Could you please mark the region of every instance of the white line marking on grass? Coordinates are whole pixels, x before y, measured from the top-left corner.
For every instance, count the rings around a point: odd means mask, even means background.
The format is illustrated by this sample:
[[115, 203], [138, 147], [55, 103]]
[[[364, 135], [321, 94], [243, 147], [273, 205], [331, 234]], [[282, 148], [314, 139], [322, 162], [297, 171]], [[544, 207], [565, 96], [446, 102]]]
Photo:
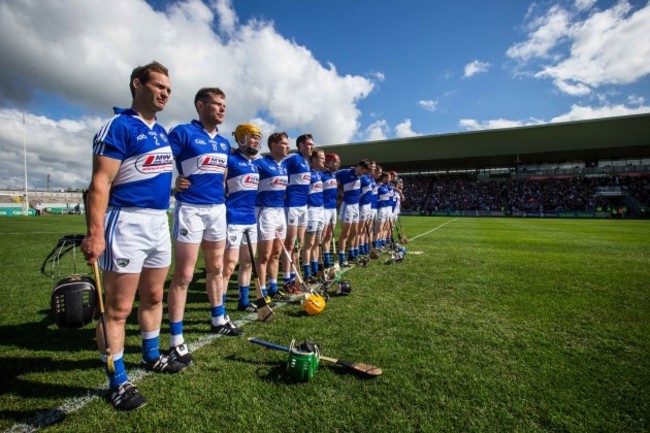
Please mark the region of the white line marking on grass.
[[[40, 413], [31, 418], [20, 423], [15, 424], [10, 428], [4, 431], [6, 433], [30, 433], [35, 432], [39, 429], [53, 424], [59, 421], [69, 414], [81, 409], [94, 400], [99, 398], [103, 398], [107, 391], [107, 383], [97, 387], [97, 389], [89, 391], [86, 395], [65, 400], [62, 405], [49, 411]], [[207, 334], [192, 343], [188, 343], [188, 347], [191, 352], [195, 352], [208, 344], [212, 343], [216, 339], [225, 336], [220, 334]], [[147, 375], [155, 373], [145, 371], [144, 369], [139, 368], [128, 372], [129, 380], [135, 384]], [[257, 313], [251, 313], [236, 321], [234, 321], [237, 326], [242, 326], [253, 321], [257, 320]], [[273, 309], [276, 310], [287, 304], [286, 302], [281, 302]], [[341, 271], [342, 274], [354, 268], [349, 268]]]
[[[97, 387], [97, 389], [89, 391], [86, 395], [65, 400], [62, 405], [49, 411], [40, 413], [29, 419], [21, 423], [15, 424], [4, 432], [8, 433], [29, 433], [37, 431], [40, 428], [49, 426], [59, 421], [69, 414], [81, 409], [94, 400], [99, 398], [103, 398], [107, 391], [106, 384]], [[223, 337], [223, 335], [208, 334], [201, 337], [196, 341], [188, 344], [190, 351], [194, 352], [211, 343], [217, 338]], [[147, 375], [154, 373], [139, 368], [128, 372], [129, 380], [135, 384]], [[252, 313], [234, 322], [238, 326], [242, 326], [258, 319], [256, 313]], [[286, 303], [280, 303], [273, 309], [276, 310]]]
[[437, 227], [426, 232], [416, 236], [410, 239], [410, 241], [412, 241], [420, 237], [424, 236], [437, 230], [443, 227], [452, 222], [456, 221], [459, 218], [457, 217], [453, 219], [444, 223]]

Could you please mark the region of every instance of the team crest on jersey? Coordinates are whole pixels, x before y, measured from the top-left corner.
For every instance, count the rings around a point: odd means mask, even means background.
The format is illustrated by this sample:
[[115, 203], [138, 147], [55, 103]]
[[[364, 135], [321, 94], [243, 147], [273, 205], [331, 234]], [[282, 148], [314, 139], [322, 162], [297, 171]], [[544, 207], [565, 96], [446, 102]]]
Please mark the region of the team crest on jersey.
[[197, 160], [197, 165], [200, 170], [205, 171], [219, 173], [224, 173], [227, 165], [227, 155], [211, 154]]
[[136, 168], [139, 172], [147, 174], [156, 174], [171, 171], [173, 167], [173, 157], [171, 153], [155, 153], [153, 154], [146, 154], [141, 156], [136, 160], [135, 165]]
[[118, 258], [117, 260], [116, 258], [116, 263], [118, 266], [118, 267], [122, 268], [126, 267], [130, 263], [130, 259], [124, 258]]

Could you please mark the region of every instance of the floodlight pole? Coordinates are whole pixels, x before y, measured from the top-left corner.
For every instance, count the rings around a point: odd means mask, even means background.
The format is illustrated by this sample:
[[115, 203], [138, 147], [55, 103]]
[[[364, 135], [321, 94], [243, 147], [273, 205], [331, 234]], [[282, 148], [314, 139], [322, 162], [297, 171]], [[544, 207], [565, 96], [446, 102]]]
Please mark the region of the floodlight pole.
[[23, 208], [24, 208], [24, 215], [27, 216], [29, 215], [29, 197], [28, 193], [27, 172], [27, 158], [26, 135], [26, 128], [25, 115], [25, 111], [23, 110], [23, 134], [24, 156], [24, 180], [25, 200]]

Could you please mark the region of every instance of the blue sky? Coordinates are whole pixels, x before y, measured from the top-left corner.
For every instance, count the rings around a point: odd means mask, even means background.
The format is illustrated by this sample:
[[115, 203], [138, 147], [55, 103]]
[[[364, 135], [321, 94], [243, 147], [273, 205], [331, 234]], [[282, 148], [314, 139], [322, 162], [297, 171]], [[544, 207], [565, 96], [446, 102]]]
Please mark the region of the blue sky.
[[228, 94], [228, 114], [221, 131], [226, 138], [238, 123], [254, 122], [266, 133], [285, 129], [293, 137], [304, 132], [314, 132], [317, 144], [324, 145], [567, 121], [650, 112], [650, 2], [642, 1], [557, 0], [553, 1], [403, 1], [179, 0], [59, 0], [55, 2], [0, 1], [0, 149], [0, 188], [23, 188], [23, 140], [22, 117], [25, 112], [28, 149], [28, 186], [44, 189], [47, 174], [51, 174], [51, 188], [82, 187], [89, 182], [92, 135], [111, 115], [110, 107], [129, 105], [128, 76], [133, 67], [156, 58], [169, 67], [174, 92], [159, 120], [167, 129], [194, 118], [192, 99], [198, 87], [218, 85]]

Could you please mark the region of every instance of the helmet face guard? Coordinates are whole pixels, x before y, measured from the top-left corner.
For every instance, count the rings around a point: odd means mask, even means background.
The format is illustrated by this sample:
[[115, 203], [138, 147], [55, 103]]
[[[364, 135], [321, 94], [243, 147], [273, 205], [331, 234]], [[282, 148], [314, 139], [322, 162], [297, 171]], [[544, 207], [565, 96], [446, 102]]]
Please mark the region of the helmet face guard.
[[287, 372], [290, 378], [296, 381], [307, 382], [312, 379], [316, 372], [317, 372], [320, 360], [320, 353], [317, 345], [309, 341], [305, 341], [296, 346], [295, 340], [292, 340], [290, 347], [287, 365]]
[[81, 275], [73, 275], [60, 280], [55, 286], [51, 298], [51, 311], [58, 327], [64, 329], [69, 329], [80, 328], [93, 321], [97, 308], [97, 294], [95, 283], [91, 278]]
[[352, 288], [350, 282], [346, 280], [343, 280], [339, 282], [339, 284], [338, 288], [336, 292], [337, 295], [350, 295]]

